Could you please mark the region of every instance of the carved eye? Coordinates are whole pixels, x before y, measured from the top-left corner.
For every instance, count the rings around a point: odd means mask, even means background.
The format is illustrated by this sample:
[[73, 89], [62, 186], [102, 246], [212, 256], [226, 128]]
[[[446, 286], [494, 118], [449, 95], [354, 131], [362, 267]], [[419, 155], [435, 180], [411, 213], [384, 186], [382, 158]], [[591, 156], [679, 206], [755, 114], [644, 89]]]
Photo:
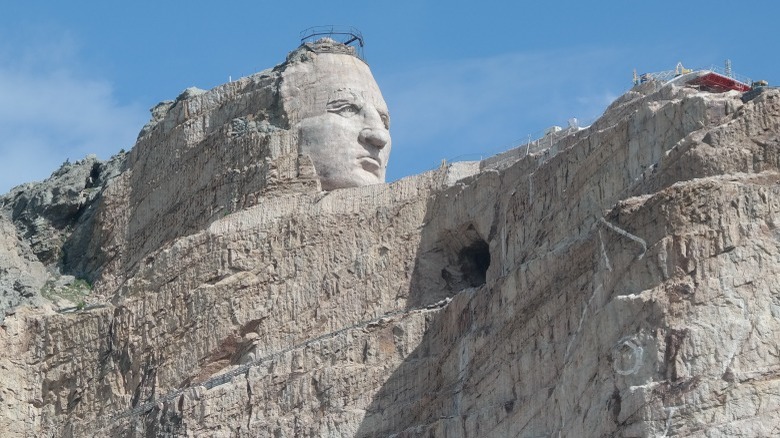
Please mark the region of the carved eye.
[[344, 117], [351, 117], [359, 113], [360, 109], [357, 105], [350, 103], [342, 102], [338, 102], [328, 106], [328, 111], [340, 115]]
[[385, 128], [389, 130], [390, 126], [390, 119], [388, 115], [381, 112], [380, 117]]

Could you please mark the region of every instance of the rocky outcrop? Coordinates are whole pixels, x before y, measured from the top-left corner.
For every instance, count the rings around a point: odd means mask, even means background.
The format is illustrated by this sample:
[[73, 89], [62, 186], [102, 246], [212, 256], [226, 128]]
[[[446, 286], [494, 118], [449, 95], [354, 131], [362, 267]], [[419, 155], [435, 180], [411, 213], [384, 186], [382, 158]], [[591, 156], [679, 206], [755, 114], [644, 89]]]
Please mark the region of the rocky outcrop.
[[26, 241], [19, 237], [12, 222], [3, 215], [0, 215], [0, 322], [4, 317], [6, 312], [22, 304], [39, 304], [39, 294], [47, 279], [47, 272], [45, 267], [35, 256]]
[[[242, 154], [230, 155], [245, 140], [272, 142], [276, 131], [238, 111], [265, 97], [275, 73], [267, 72], [204, 92], [192, 92], [156, 112], [122, 170], [101, 187], [89, 228], [87, 273], [95, 273], [94, 302], [64, 314], [26, 306], [7, 316], [0, 334], [2, 361], [0, 427], [15, 435], [98, 436], [630, 436], [772, 436], [778, 429], [780, 294], [774, 280], [780, 273], [780, 172], [780, 92], [770, 90], [745, 103], [737, 93], [713, 94], [649, 82], [620, 97], [595, 124], [477, 163], [459, 164], [387, 184], [320, 192], [311, 165], [295, 153], [281, 153], [266, 161], [255, 154], [245, 168]], [[25, 223], [15, 222], [22, 238], [2, 241], [18, 265], [41, 263], [29, 254], [49, 254], [23, 233]], [[260, 175], [278, 175], [254, 187], [242, 184]], [[183, 188], [157, 194], [154, 186]], [[78, 230], [85, 212], [69, 225]]]
[[95, 214], [103, 190], [122, 170], [125, 154], [121, 153], [104, 163], [92, 155], [74, 163], [66, 162], [45, 181], [18, 186], [0, 198], [0, 227], [4, 239], [0, 251], [0, 290], [4, 298], [0, 303], [0, 312], [9, 311], [21, 303], [40, 304], [42, 295], [57, 307], [73, 307], [89, 298], [91, 283], [100, 276], [103, 256], [95, 244]]

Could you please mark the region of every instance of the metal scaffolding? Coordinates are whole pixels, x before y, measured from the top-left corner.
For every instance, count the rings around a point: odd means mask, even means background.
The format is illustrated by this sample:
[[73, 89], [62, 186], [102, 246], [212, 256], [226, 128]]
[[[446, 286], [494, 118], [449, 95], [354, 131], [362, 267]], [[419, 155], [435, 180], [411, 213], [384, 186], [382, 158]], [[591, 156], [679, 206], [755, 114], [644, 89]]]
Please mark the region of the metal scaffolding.
[[353, 47], [358, 57], [365, 60], [363, 51], [364, 45], [364, 41], [362, 33], [356, 28], [352, 26], [332, 25], [323, 25], [308, 28], [300, 32], [300, 38], [301, 44], [309, 42], [313, 42], [322, 38], [326, 37], [345, 45]]
[[[634, 70], [634, 84], [638, 84], [652, 80], [658, 81], [666, 83], [684, 75], [688, 76], [681, 78], [686, 85], [698, 87], [703, 90], [715, 92], [722, 92], [730, 90], [734, 90], [744, 92], [750, 89], [752, 83], [750, 79], [733, 73], [730, 60], [726, 60], [725, 68], [714, 66], [702, 69], [687, 69], [679, 62], [675, 69], [660, 72], [646, 73], [639, 75]], [[695, 75], [688, 75], [692, 72]]]

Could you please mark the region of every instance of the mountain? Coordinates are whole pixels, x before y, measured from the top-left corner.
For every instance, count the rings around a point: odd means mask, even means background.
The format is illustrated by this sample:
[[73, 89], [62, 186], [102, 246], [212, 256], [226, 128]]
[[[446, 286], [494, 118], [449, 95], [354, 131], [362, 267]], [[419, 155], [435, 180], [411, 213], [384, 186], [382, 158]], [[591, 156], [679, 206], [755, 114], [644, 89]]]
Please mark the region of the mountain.
[[441, 168], [394, 182], [323, 191], [315, 161], [298, 151], [294, 95], [287, 74], [312, 58], [351, 55], [302, 46], [279, 66], [207, 91], [192, 89], [155, 107], [134, 148], [103, 163], [93, 157], [64, 165], [45, 182], [22, 185], [0, 198], [0, 288], [5, 316], [0, 327], [0, 426], [8, 436], [361, 436], [770, 436], [780, 432], [780, 361], [780, 184], [780, 90], [767, 88], [743, 102], [741, 92], [712, 93], [655, 80], [638, 85], [615, 101], [591, 127], [551, 130], [544, 138], [480, 162], [442, 164]]

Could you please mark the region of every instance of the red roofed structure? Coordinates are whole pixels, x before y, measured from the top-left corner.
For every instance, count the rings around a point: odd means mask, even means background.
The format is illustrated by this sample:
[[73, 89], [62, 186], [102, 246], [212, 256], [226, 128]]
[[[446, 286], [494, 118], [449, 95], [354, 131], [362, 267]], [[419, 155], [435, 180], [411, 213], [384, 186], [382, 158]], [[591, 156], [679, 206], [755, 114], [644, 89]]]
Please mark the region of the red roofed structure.
[[751, 86], [734, 79], [715, 72], [709, 72], [688, 82], [686, 84], [697, 86], [702, 90], [716, 92], [725, 92], [731, 90], [735, 90], [741, 92], [745, 92], [750, 90]]
[[731, 68], [731, 62], [727, 60], [725, 69], [720, 69], [714, 66], [707, 69], [687, 69], [679, 62], [675, 69], [671, 70], [653, 73], [645, 73], [639, 76], [634, 71], [634, 83], [637, 84], [651, 80], [655, 80], [660, 81], [666, 84], [671, 83], [678, 85], [685, 85], [695, 87], [701, 90], [709, 92], [724, 92], [732, 90], [740, 92], [747, 92], [752, 88], [750, 79], [737, 76], [732, 73]]

